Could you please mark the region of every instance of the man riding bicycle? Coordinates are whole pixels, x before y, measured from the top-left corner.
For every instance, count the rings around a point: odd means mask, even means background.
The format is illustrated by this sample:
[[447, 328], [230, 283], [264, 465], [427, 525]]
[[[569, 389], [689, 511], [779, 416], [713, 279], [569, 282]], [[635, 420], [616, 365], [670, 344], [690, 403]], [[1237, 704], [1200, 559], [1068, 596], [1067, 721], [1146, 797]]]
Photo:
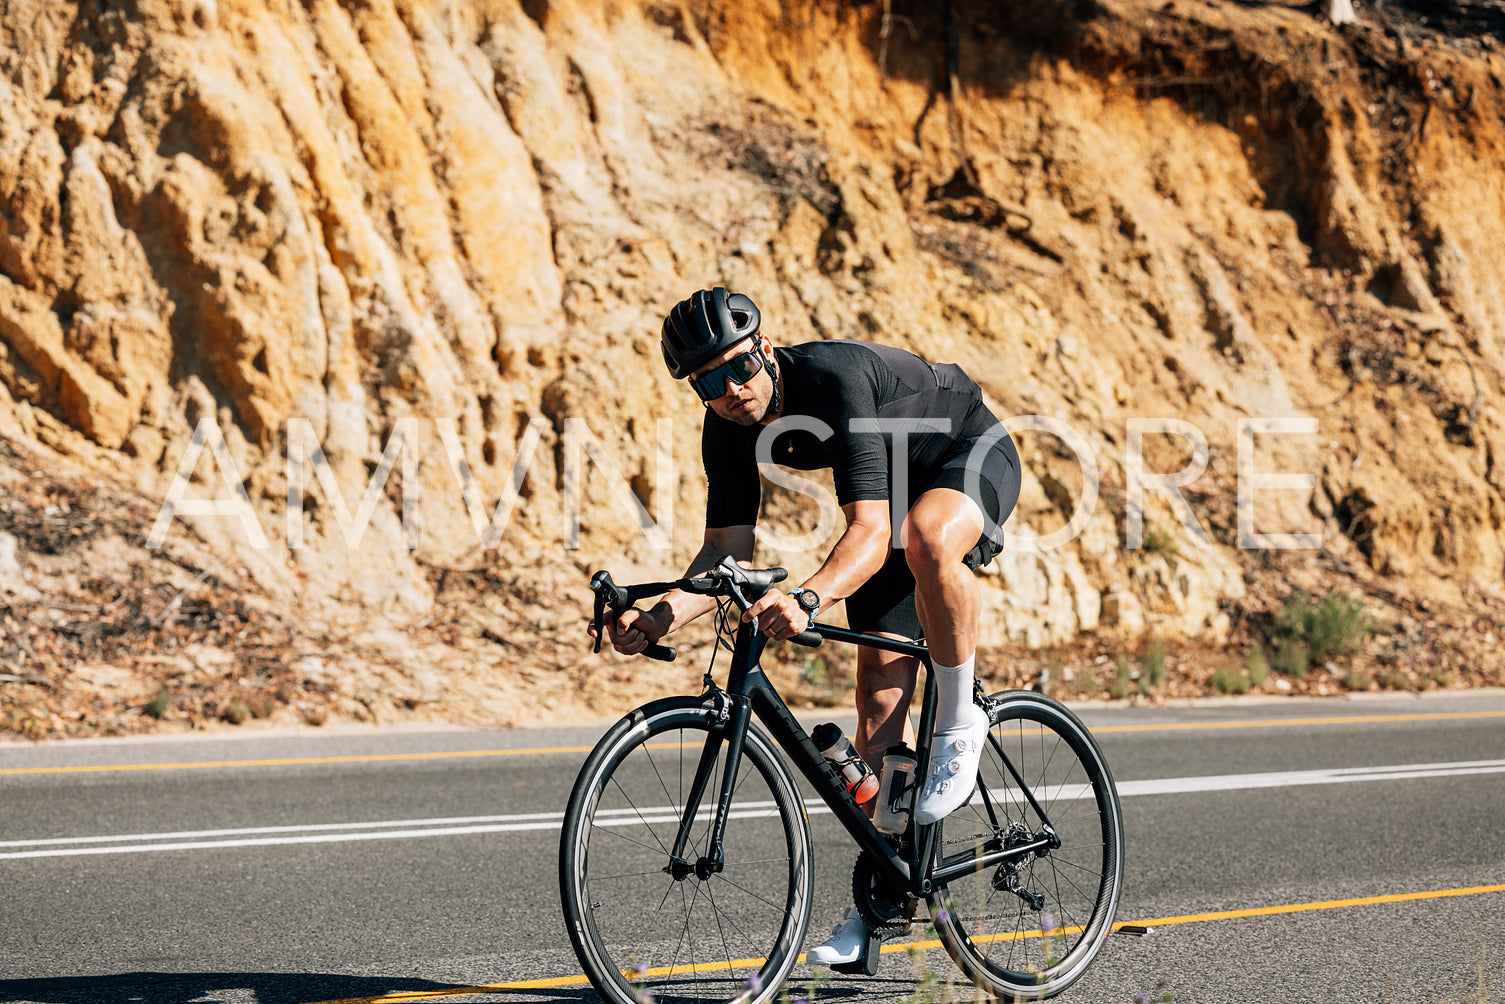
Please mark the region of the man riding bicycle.
[[[686, 380], [708, 408], [701, 439], [708, 489], [705, 542], [684, 576], [702, 576], [727, 554], [743, 562], [752, 560], [761, 493], [759, 460], [803, 470], [831, 468], [847, 527], [818, 571], [789, 593], [770, 591], [744, 615], [775, 641], [806, 631], [819, 612], [844, 599], [851, 629], [926, 640], [936, 674], [938, 701], [931, 755], [913, 812], [920, 823], [936, 822], [966, 802], [973, 790], [989, 720], [972, 701], [980, 596], [973, 572], [1002, 550], [1002, 526], [1018, 498], [1021, 466], [1012, 441], [985, 404], [977, 385], [957, 365], [933, 365], [901, 349], [852, 340], [820, 341], [776, 349], [760, 331], [760, 313], [750, 297], [718, 288], [697, 291], [674, 307], [663, 323], [660, 346], [672, 376]], [[859, 646], [857, 672], [857, 749], [869, 764], [879, 764], [890, 745], [914, 741], [908, 713], [919, 670], [917, 659]], [[672, 590], [649, 610], [626, 610], [609, 629], [613, 647], [622, 654], [635, 654], [715, 607], [715, 599]], [[855, 961], [867, 944], [868, 926], [854, 907], [828, 942], [807, 953], [810, 962], [830, 965]]]

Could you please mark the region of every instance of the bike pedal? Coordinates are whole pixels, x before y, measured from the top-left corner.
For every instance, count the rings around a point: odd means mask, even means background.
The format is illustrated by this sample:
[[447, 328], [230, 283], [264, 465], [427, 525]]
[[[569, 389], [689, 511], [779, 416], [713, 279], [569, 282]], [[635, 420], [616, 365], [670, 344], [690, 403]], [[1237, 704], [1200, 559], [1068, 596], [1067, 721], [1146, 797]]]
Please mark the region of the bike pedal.
[[862, 953], [857, 959], [849, 963], [840, 963], [829, 966], [833, 971], [845, 974], [873, 976], [877, 974], [881, 953], [882, 938], [881, 933], [875, 930], [869, 932], [866, 944]]

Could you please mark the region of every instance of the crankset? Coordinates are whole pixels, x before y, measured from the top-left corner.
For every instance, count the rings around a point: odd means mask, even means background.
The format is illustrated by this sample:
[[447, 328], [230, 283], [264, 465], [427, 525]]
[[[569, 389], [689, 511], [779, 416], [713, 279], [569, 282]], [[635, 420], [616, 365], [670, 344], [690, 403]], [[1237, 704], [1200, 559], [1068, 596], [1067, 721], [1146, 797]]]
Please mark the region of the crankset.
[[854, 901], [864, 920], [870, 928], [892, 928], [906, 926], [914, 917], [918, 901], [902, 890], [896, 891], [886, 887], [877, 863], [869, 852], [861, 851], [854, 866], [852, 881]]
[[876, 975], [882, 941], [906, 927], [914, 918], [918, 901], [903, 891], [894, 891], [887, 887], [875, 860], [866, 850], [859, 854], [853, 873], [853, 895], [856, 906], [868, 927], [868, 938], [858, 958], [852, 962], [835, 964], [830, 968], [841, 973]]

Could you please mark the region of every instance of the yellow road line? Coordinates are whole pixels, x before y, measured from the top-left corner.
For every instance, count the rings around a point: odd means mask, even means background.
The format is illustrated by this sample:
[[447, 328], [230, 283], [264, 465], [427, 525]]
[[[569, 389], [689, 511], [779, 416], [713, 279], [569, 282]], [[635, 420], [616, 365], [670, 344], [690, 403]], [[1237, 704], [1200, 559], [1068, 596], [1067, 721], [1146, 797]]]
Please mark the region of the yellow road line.
[[[0, 776], [11, 775], [176, 770], [416, 761], [573, 753], [589, 753], [593, 746], [561, 746], [554, 747], [396, 754], [385, 754], [142, 764], [43, 767], [0, 769]], [[1140, 732], [1338, 725], [1505, 718], [1505, 711], [1274, 719], [1231, 722], [1195, 722], [1093, 727], [1091, 731], [1096, 734]], [[676, 744], [648, 744], [651, 749], [674, 748]]]
[[[423, 753], [358, 755], [193, 762], [174, 762], [155, 764], [96, 765], [0, 769], [0, 775], [173, 770], [224, 768], [413, 761], [570, 753], [589, 753], [594, 746], [570, 746], [497, 750], [451, 751]], [[675, 748], [678, 744], [647, 744], [648, 749]]]
[[[1114, 924], [1115, 930], [1128, 925], [1152, 927], [1257, 917], [1505, 892], [1504, 884], [1313, 902], [1155, 918]], [[468, 995], [583, 985], [590, 981], [583, 975], [501, 983], [435, 990], [400, 992], [376, 996], [316, 1002], [320, 1004], [397, 1004], [401, 1002], [431, 1000]], [[943, 948], [941, 940], [932, 940], [882, 945], [882, 954]], [[698, 971], [724, 971], [762, 966], [766, 959], [746, 959], [698, 966]], [[1042, 936], [1042, 931], [1035, 931], [976, 937], [973, 942], [990, 942]], [[646, 975], [653, 976], [696, 971], [696, 965], [653, 968]], [[1056, 929], [1053, 933], [1080, 933], [1079, 928]], [[803, 953], [797, 961], [805, 962]]]
[[[1151, 927], [1219, 920], [1266, 916], [1293, 913], [1427, 900], [1463, 896], [1505, 892], [1505, 884], [1450, 889], [1325, 901], [1149, 919], [1136, 922], [1139, 926]], [[1124, 925], [1116, 923], [1115, 928]]]

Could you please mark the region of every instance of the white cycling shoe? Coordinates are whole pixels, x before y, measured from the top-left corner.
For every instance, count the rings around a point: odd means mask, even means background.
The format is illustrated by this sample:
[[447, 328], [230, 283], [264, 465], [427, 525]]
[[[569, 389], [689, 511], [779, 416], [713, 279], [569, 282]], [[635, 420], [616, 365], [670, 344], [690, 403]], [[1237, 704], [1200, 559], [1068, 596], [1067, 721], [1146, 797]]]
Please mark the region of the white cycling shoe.
[[971, 718], [970, 724], [936, 734], [932, 744], [930, 768], [914, 809], [915, 820], [923, 825], [937, 822], [970, 800], [976, 782], [982, 749], [986, 743], [990, 725], [987, 713], [980, 707], [973, 705], [968, 708]]
[[857, 962], [868, 942], [869, 928], [857, 908], [853, 906], [848, 908], [844, 918], [834, 929], [832, 937], [823, 944], [807, 951], [807, 963], [829, 966]]

